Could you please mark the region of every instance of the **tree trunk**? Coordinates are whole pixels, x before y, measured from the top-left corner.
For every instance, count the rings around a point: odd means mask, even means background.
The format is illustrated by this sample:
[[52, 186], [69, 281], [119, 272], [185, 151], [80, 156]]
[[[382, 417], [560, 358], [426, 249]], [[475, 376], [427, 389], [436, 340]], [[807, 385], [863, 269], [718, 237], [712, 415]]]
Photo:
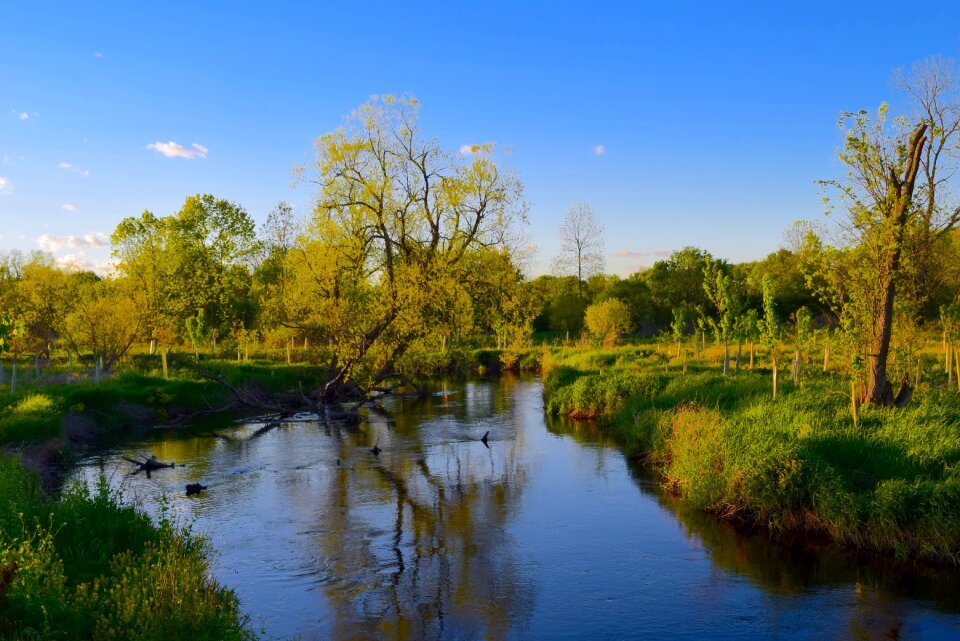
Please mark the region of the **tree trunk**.
[[723, 375], [726, 376], [729, 370], [729, 360], [730, 362], [729, 353], [729, 349], [728, 345], [725, 340], [723, 344], [724, 348], [723, 369]]
[[822, 370], [825, 374], [828, 370], [829, 352], [829, 346], [825, 344], [824, 351], [823, 368]]
[[752, 339], [750, 345], [750, 350], [749, 367], [751, 371], [754, 369], [754, 349], [755, 345]]
[[920, 167], [921, 155], [926, 139], [927, 124], [919, 124], [910, 136], [904, 178], [902, 183], [892, 169], [890, 178], [893, 202], [890, 210], [883, 215], [883, 222], [891, 226], [889, 242], [880, 267], [879, 281], [880, 287], [879, 313], [874, 322], [867, 385], [864, 400], [879, 405], [887, 405], [893, 403], [893, 392], [886, 373], [892, 332], [897, 277], [899, 273], [905, 233], [917, 173]]
[[741, 361], [742, 343], [738, 342], [735, 363], [735, 373], [739, 373]]

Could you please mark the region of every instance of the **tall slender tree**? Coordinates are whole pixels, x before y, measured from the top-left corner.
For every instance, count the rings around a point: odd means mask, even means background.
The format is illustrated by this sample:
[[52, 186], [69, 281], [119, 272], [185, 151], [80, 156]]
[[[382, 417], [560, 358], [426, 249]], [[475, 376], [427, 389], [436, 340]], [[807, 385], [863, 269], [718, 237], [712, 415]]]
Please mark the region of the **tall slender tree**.
[[583, 296], [583, 283], [592, 276], [603, 273], [605, 266], [603, 228], [595, 211], [588, 204], [580, 202], [573, 205], [569, 208], [560, 227], [561, 248], [559, 254], [554, 261], [554, 271], [561, 275], [576, 275], [579, 285], [579, 293]]

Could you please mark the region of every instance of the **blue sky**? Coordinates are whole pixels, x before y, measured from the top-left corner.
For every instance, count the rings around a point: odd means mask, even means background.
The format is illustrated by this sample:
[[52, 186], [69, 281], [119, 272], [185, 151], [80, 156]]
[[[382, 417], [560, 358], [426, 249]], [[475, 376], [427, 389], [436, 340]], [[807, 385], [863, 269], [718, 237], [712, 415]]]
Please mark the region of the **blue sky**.
[[579, 200], [592, 205], [605, 225], [609, 271], [627, 274], [684, 245], [696, 245], [733, 261], [757, 259], [778, 248], [784, 230], [793, 220], [823, 216], [815, 179], [837, 177], [838, 114], [898, 100], [891, 81], [892, 70], [935, 54], [956, 58], [960, 44], [960, 8], [939, 2], [911, 12], [894, 3], [574, 3], [493, 2], [471, 3], [178, 3], [19, 3], [4, 6], [0, 33], [0, 249], [53, 249], [59, 259], [97, 266], [109, 257], [103, 240], [122, 218], [148, 209], [162, 216], [176, 211], [187, 194], [211, 193], [240, 203], [260, 222], [280, 198], [307, 212], [311, 191], [290, 188], [290, 168], [310, 153], [313, 137], [335, 129], [352, 109], [374, 94], [412, 93], [422, 102], [422, 127], [451, 148], [488, 140], [508, 145], [531, 205], [529, 236], [537, 246], [541, 271], [558, 250], [557, 228], [567, 207]]

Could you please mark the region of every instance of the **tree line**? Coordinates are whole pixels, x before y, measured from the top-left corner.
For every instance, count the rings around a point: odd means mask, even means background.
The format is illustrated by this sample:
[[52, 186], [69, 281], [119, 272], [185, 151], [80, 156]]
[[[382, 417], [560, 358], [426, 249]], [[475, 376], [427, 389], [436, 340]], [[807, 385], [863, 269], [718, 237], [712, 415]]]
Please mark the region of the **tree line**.
[[603, 273], [602, 237], [596, 213], [583, 203], [573, 206], [561, 228], [563, 247], [553, 274], [526, 281], [517, 265], [527, 207], [521, 182], [493, 143], [450, 152], [421, 132], [415, 98], [384, 96], [362, 105], [336, 130], [316, 139], [313, 160], [297, 167], [297, 180], [317, 190], [311, 213], [301, 218], [280, 202], [259, 229], [243, 206], [209, 194], [189, 196], [179, 211], [162, 217], [150, 211], [121, 220], [111, 237], [118, 272], [109, 278], [58, 270], [49, 255], [11, 252], [0, 259], [0, 300], [6, 313], [0, 338], [15, 353], [46, 357], [58, 346], [110, 368], [138, 341], [154, 352], [174, 345], [246, 353], [251, 344], [310, 346], [329, 369], [323, 399], [363, 398], [364, 392], [404, 373], [423, 353], [471, 339], [510, 349], [530, 344], [535, 331], [577, 338], [585, 327], [607, 341], [619, 334], [660, 334], [680, 344], [696, 335], [704, 345], [708, 335], [725, 347], [724, 372], [745, 341], [776, 341], [782, 320], [798, 335], [817, 329], [827, 332], [856, 375], [861, 399], [883, 404], [893, 401], [890, 371], [899, 376], [917, 348], [920, 331], [937, 322], [947, 345], [955, 341], [960, 313], [957, 238], [960, 204], [951, 200], [960, 117], [952, 64], [931, 58], [900, 77], [900, 85], [913, 101], [915, 113], [893, 118], [884, 104], [873, 117], [865, 111], [842, 115], [840, 159], [849, 172], [842, 179], [823, 181], [825, 202], [838, 222], [833, 228], [802, 222], [788, 230], [786, 246], [760, 261], [733, 264], [690, 246], [625, 279]]

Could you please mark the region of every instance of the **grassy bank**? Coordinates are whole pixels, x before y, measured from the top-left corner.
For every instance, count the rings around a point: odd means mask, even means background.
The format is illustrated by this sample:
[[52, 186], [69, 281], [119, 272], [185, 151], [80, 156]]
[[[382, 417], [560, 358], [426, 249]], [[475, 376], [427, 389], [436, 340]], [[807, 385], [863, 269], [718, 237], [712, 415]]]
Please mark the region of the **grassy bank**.
[[670, 489], [691, 505], [727, 517], [757, 522], [775, 531], [802, 531], [826, 535], [837, 541], [905, 557], [960, 563], [960, 398], [955, 391], [923, 385], [908, 409], [861, 408], [859, 424], [855, 426], [851, 416], [848, 378], [808, 373], [798, 386], [782, 382], [778, 400], [772, 400], [769, 372], [741, 372], [723, 377], [715, 367], [689, 367], [688, 372], [665, 371], [662, 358], [653, 348], [633, 347], [609, 350], [561, 350], [545, 357], [545, 399], [550, 412], [595, 419], [631, 453], [647, 455]]
[[[26, 379], [18, 385], [17, 394], [11, 394], [9, 385], [0, 386], [0, 446], [22, 454], [25, 465], [40, 473], [44, 488], [49, 490], [57, 488], [60, 474], [74, 456], [102, 443], [138, 437], [157, 425], [183, 425], [209, 414], [256, 411], [238, 401], [235, 393], [220, 383], [202, 377], [190, 362], [168, 368], [167, 378], [160, 370], [130, 366], [96, 383], [90, 380], [51, 376], [43, 380]], [[272, 403], [296, 406], [302, 403], [301, 390], [309, 391], [320, 385], [325, 373], [321, 368], [305, 364], [290, 365], [255, 361], [241, 363], [209, 360], [201, 363], [203, 368], [220, 376], [248, 398], [268, 400]]]
[[82, 485], [69, 488], [56, 498], [42, 498], [37, 478], [21, 468], [17, 461], [0, 457], [0, 581], [0, 639], [119, 639], [142, 640], [210, 639], [225, 640], [255, 638], [240, 611], [236, 595], [212, 582], [208, 573], [208, 551], [206, 542], [164, 520], [155, 525], [139, 508], [123, 504], [104, 482], [92, 491]]

